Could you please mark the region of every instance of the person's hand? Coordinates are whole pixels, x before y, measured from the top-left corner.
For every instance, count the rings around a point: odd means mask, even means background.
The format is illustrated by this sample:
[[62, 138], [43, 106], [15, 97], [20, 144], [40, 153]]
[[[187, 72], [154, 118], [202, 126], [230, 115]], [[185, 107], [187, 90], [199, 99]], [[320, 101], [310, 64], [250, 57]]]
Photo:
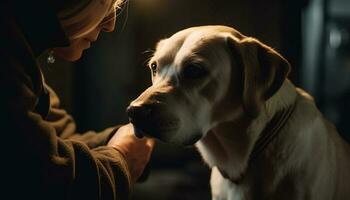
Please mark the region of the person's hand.
[[114, 135], [109, 141], [107, 145], [112, 147], [118, 150], [124, 156], [130, 171], [131, 179], [132, 183], [135, 183], [140, 176], [141, 176], [144, 169], [149, 160], [155, 143], [153, 139], [145, 138], [140, 139], [135, 136], [135, 131], [133, 125], [129, 123], [129, 124], [122, 126], [118, 130]]

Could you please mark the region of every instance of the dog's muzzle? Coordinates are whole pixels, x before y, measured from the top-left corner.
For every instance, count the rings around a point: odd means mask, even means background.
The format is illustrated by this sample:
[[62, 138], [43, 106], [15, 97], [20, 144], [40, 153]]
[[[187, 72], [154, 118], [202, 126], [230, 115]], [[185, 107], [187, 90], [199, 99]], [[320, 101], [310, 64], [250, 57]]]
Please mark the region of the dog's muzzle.
[[147, 104], [135, 106], [131, 105], [126, 110], [130, 123], [132, 123], [136, 129], [136, 136], [141, 138], [145, 135], [161, 139], [165, 139], [170, 136], [168, 133], [178, 128], [178, 121], [172, 117], [166, 115], [164, 110], [161, 106], [152, 104]]
[[142, 138], [144, 134], [142, 129], [140, 129], [140, 125], [141, 127], [146, 126], [142, 124], [146, 122], [143, 121], [148, 118], [148, 117], [151, 113], [151, 108], [144, 106], [129, 106], [126, 111], [129, 118], [130, 123], [132, 123], [137, 130], [135, 132], [136, 137], [141, 138]]
[[142, 121], [148, 118], [151, 114], [152, 108], [149, 106], [130, 106], [127, 108], [127, 112], [130, 122], [132, 123]]

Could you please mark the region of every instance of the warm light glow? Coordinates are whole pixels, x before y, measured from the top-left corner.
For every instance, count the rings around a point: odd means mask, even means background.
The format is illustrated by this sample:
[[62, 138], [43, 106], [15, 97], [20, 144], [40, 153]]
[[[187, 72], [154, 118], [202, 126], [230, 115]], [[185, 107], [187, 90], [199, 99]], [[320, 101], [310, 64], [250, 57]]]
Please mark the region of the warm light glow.
[[143, 11], [150, 12], [156, 12], [162, 7], [166, 6], [169, 2], [164, 0], [137, 0], [139, 1], [135, 2], [135, 6], [138, 10]]

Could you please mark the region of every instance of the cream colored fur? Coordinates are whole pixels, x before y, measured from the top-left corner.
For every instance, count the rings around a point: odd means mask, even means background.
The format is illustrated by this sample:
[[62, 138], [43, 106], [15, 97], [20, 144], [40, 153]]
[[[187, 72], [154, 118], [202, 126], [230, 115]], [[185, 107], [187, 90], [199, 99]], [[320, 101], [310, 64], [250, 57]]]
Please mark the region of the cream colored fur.
[[[211, 183], [213, 199], [218, 200], [225, 199], [229, 200], [258, 199], [302, 199], [325, 200], [345, 200], [350, 198], [350, 154], [349, 145], [340, 138], [335, 128], [322, 115], [316, 107], [312, 98], [305, 92], [300, 89], [295, 88], [293, 84], [287, 80], [276, 94], [266, 102], [266, 110], [246, 129], [239, 133], [231, 126], [233, 134], [249, 134], [247, 145], [237, 144], [243, 141], [234, 141], [227, 137], [227, 133], [213, 131], [196, 144], [204, 159], [212, 168]], [[263, 130], [264, 126], [278, 110], [284, 108], [292, 103], [296, 103], [296, 109], [288, 122], [278, 135], [262, 154], [252, 168], [246, 169], [250, 152], [259, 134]], [[222, 168], [231, 177], [236, 177], [243, 174], [243, 180], [240, 184], [236, 184], [227, 179], [223, 178], [216, 166]], [[217, 159], [223, 155], [228, 155], [223, 159]], [[245, 145], [245, 149], [240, 148]], [[241, 154], [236, 152], [246, 152]]]
[[[162, 105], [162, 118], [177, 119], [177, 126], [166, 129], [159, 137], [166, 142], [187, 145], [192, 142], [193, 134], [201, 133], [201, 137], [196, 145], [204, 160], [212, 170], [211, 180], [212, 198], [216, 200], [240, 200], [263, 199], [294, 200], [298, 199], [321, 200], [350, 200], [350, 147], [339, 135], [336, 129], [318, 110], [311, 96], [304, 91], [297, 88], [286, 78], [289, 70], [289, 63], [275, 51], [253, 38], [246, 37], [232, 28], [220, 26], [207, 26], [186, 29], [159, 43], [156, 51], [150, 62], [158, 64], [158, 69], [152, 78], [153, 84], [134, 101], [130, 106], [142, 106], [146, 104]], [[277, 135], [253, 161], [249, 160], [255, 144], [265, 127], [277, 112], [282, 111], [295, 104], [293, 112]], [[198, 80], [183, 80], [181, 73], [189, 62], [200, 63], [209, 70], [209, 75]], [[222, 173], [228, 177], [222, 177]]]

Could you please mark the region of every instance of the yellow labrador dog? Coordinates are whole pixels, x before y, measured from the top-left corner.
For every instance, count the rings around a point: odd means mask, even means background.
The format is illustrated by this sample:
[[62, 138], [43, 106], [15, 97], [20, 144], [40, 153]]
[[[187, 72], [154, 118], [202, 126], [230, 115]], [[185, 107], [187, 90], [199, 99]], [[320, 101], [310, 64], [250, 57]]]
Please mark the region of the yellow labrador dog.
[[312, 97], [302, 90], [297, 88], [286, 78], [290, 69], [288, 62], [277, 52], [253, 38], [244, 36], [233, 28], [221, 26], [205, 26], [191, 28], [181, 31], [169, 38], [159, 42], [155, 52], [149, 63], [152, 74], [153, 85], [146, 90], [135, 100], [131, 103], [127, 110], [130, 120], [136, 128], [163, 141], [183, 145], [196, 145], [206, 163], [212, 168], [211, 183], [213, 200], [269, 199], [284, 200], [294, 199], [331, 200], [343, 200], [350, 199], [350, 149], [348, 144], [341, 138], [332, 124], [326, 120], [316, 107]]

